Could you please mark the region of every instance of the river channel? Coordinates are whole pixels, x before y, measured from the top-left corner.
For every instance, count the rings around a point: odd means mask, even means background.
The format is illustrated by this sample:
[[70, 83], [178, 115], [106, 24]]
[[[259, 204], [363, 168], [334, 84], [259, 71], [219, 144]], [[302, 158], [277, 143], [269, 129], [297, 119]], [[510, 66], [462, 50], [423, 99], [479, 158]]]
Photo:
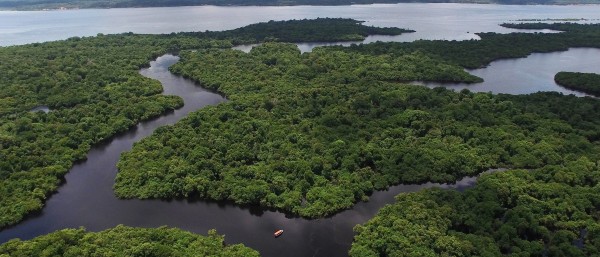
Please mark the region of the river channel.
[[[432, 187], [454, 188], [460, 190], [471, 186], [475, 183], [476, 177], [465, 178], [451, 185], [430, 183], [419, 185], [400, 185], [392, 187], [388, 190], [373, 193], [369, 201], [359, 203], [351, 209], [329, 218], [310, 220], [289, 216], [280, 212], [240, 207], [227, 203], [209, 201], [165, 200], [122, 200], [115, 197], [112, 188], [117, 171], [116, 164], [122, 152], [130, 150], [134, 143], [151, 134], [158, 127], [174, 123], [183, 118], [189, 113], [208, 105], [215, 105], [225, 101], [224, 97], [197, 86], [193, 81], [171, 74], [167, 68], [179, 60], [177, 56], [165, 55], [150, 63], [150, 68], [143, 69], [139, 72], [144, 76], [159, 80], [163, 85], [165, 94], [181, 96], [185, 103], [184, 107], [152, 120], [140, 123], [132, 129], [103, 144], [96, 146], [88, 153], [86, 161], [76, 164], [65, 177], [66, 183], [59, 188], [58, 192], [51, 196], [41, 212], [14, 226], [0, 232], [0, 243], [16, 238], [28, 239], [64, 228], [77, 228], [82, 226], [91, 231], [98, 231], [110, 228], [120, 224], [139, 227], [149, 227], [170, 226], [202, 234], [215, 227], [220, 234], [226, 234], [226, 243], [242, 243], [257, 250], [264, 256], [347, 256], [354, 234], [352, 228], [357, 224], [363, 223], [375, 215], [378, 209], [393, 201], [394, 196], [403, 192], [413, 192]], [[285, 234], [276, 240], [272, 235], [273, 231], [280, 228], [285, 229]]]

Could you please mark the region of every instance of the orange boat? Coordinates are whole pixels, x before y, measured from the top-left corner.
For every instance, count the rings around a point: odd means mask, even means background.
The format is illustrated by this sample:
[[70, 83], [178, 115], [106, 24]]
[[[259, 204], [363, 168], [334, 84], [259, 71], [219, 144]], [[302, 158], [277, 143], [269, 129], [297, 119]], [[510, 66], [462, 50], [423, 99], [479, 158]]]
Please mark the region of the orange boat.
[[281, 230], [277, 230], [274, 234], [274, 237], [278, 237], [283, 234], [284, 231], [280, 229]]

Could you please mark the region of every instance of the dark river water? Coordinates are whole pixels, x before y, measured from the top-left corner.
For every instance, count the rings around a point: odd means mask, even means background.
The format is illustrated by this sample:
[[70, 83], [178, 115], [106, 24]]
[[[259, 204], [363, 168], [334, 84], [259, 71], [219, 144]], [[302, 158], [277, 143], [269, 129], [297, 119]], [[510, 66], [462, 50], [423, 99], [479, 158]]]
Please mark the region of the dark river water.
[[[346, 256], [354, 236], [352, 229], [355, 225], [366, 222], [385, 204], [393, 202], [393, 197], [399, 193], [419, 191], [424, 188], [436, 187], [453, 188], [461, 190], [474, 184], [476, 177], [465, 178], [452, 185], [430, 183], [421, 185], [400, 185], [392, 187], [386, 191], [375, 192], [371, 197], [369, 202], [361, 202], [349, 210], [328, 218], [313, 220], [290, 217], [283, 213], [250, 208], [242, 208], [231, 204], [206, 201], [120, 200], [114, 196], [112, 188], [117, 171], [116, 164], [121, 153], [130, 150], [135, 142], [150, 135], [158, 127], [174, 123], [193, 111], [208, 105], [215, 105], [227, 100], [196, 85], [192, 81], [172, 75], [167, 68], [178, 61], [178, 56], [165, 55], [152, 62], [150, 68], [141, 70], [142, 75], [159, 80], [163, 85], [165, 94], [181, 96], [185, 102], [185, 107], [153, 120], [140, 123], [134, 128], [101, 145], [95, 147], [88, 153], [86, 161], [76, 164], [66, 176], [66, 183], [60, 187], [57, 193], [51, 196], [42, 212], [29, 218], [15, 226], [0, 232], [0, 243], [15, 238], [28, 239], [61, 229], [84, 227], [91, 231], [98, 231], [110, 228], [120, 224], [139, 227], [152, 227], [167, 226], [176, 227], [202, 234], [214, 228], [220, 233], [226, 235], [226, 243], [242, 243], [257, 250], [264, 256]], [[285, 229], [285, 234], [276, 239], [272, 236], [275, 229]]]

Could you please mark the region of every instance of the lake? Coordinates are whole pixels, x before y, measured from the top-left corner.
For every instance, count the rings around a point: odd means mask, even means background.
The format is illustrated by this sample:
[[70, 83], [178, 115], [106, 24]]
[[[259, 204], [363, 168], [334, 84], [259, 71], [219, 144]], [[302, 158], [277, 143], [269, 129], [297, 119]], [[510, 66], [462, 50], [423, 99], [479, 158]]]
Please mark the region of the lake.
[[[242, 243], [257, 250], [264, 256], [347, 256], [354, 234], [352, 228], [374, 216], [378, 209], [391, 202], [397, 193], [412, 192], [431, 187], [441, 187], [461, 190], [474, 184], [476, 178], [465, 178], [452, 185], [427, 184], [421, 185], [397, 185], [388, 190], [373, 193], [369, 201], [359, 203], [350, 209], [328, 218], [309, 220], [293, 217], [279, 212], [239, 206], [223, 202], [175, 200], [118, 200], [111, 189], [117, 171], [115, 166], [121, 153], [130, 150], [134, 143], [150, 135], [157, 127], [175, 123], [192, 111], [226, 101], [222, 96], [201, 88], [191, 81], [171, 74], [167, 68], [178, 61], [178, 56], [165, 55], [152, 62], [150, 68], [140, 70], [142, 75], [159, 80], [165, 89], [164, 93], [181, 96], [186, 106], [155, 119], [143, 122], [127, 132], [92, 148], [83, 162], [75, 164], [65, 178], [66, 182], [48, 200], [43, 210], [15, 226], [0, 231], [0, 243], [15, 238], [28, 239], [64, 228], [75, 228], [83, 226], [92, 231], [102, 230], [121, 224], [144, 227], [172, 226], [202, 234], [213, 228], [225, 235], [227, 243]], [[324, 17], [341, 17], [365, 20], [370, 25], [403, 27], [417, 30], [417, 32], [392, 37], [374, 36], [366, 40], [409, 41], [420, 39], [442, 39], [461, 40], [478, 38], [472, 33], [491, 31], [505, 33], [516, 30], [502, 28], [497, 24], [518, 19], [573, 18], [600, 19], [600, 6], [516, 6], [449, 4], [400, 4], [384, 5], [318, 7], [308, 6], [286, 7], [217, 7], [211, 6], [191, 7], [17, 12], [0, 11], [0, 45], [11, 45], [62, 39], [74, 36], [88, 36], [104, 33], [134, 32], [139, 33], [165, 33], [186, 31], [231, 29], [260, 21]], [[568, 51], [543, 54], [533, 54], [526, 58], [495, 61], [485, 68], [468, 71], [485, 79], [484, 83], [469, 85], [427, 83], [429, 87], [444, 86], [459, 90], [466, 87], [473, 91], [522, 94], [544, 90], [585, 95], [559, 87], [552, 79], [556, 71], [600, 72], [600, 49], [574, 48]], [[286, 230], [280, 238], [274, 239], [272, 233], [279, 228]], [[321, 44], [305, 44], [305, 52]]]
[[254, 23], [272, 20], [282, 20], [327, 17], [342, 17], [366, 21], [367, 25], [408, 28], [418, 31], [398, 36], [376, 36], [368, 38], [366, 42], [379, 41], [413, 41], [417, 39], [437, 39], [460, 40], [479, 38], [473, 33], [480, 32], [493, 32], [508, 33], [516, 30], [499, 27], [499, 23], [520, 19], [571, 18], [585, 18], [597, 23], [600, 18], [600, 5], [543, 6], [463, 4], [416, 4], [389, 4], [338, 6], [303, 6], [269, 7], [246, 6], [242, 7], [218, 7], [214, 6], [151, 8], [101, 9], [42, 11], [0, 11], [0, 46], [4, 46], [63, 39], [75, 36], [93, 36], [99, 33], [109, 34], [127, 32], [156, 34], [186, 31], [228, 30]]

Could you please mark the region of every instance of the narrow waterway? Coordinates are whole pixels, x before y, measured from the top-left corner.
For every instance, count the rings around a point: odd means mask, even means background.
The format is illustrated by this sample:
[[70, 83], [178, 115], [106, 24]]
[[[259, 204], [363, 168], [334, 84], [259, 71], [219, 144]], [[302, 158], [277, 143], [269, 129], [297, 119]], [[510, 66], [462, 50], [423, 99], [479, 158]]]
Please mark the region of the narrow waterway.
[[[66, 176], [66, 183], [60, 187], [57, 193], [51, 196], [42, 212], [29, 218], [15, 226], [0, 232], [0, 243], [16, 238], [29, 239], [61, 229], [84, 227], [91, 231], [99, 231], [121, 224], [140, 227], [154, 227], [165, 226], [176, 227], [202, 234], [215, 227], [219, 233], [225, 234], [227, 243], [242, 243], [257, 250], [264, 256], [347, 256], [354, 234], [352, 228], [357, 224], [363, 223], [375, 215], [379, 208], [394, 201], [394, 196], [402, 192], [412, 192], [432, 187], [456, 188], [460, 190], [471, 186], [475, 183], [476, 177], [465, 178], [452, 185], [443, 185], [432, 183], [420, 185], [400, 185], [392, 187], [386, 191], [375, 192], [371, 197], [369, 202], [358, 203], [355, 207], [332, 217], [315, 220], [308, 220], [289, 216], [279, 212], [262, 210], [258, 208], [245, 208], [226, 203], [207, 201], [120, 200], [114, 196], [112, 188], [116, 174], [116, 164], [121, 153], [130, 150], [133, 144], [143, 138], [148, 136], [158, 127], [176, 122], [191, 112], [208, 105], [213, 105], [226, 101], [222, 96], [203, 89], [190, 80], [172, 75], [167, 68], [178, 61], [178, 56], [165, 55], [152, 62], [150, 68], [141, 70], [142, 75], [159, 80], [163, 85], [165, 94], [181, 96], [185, 102], [185, 107], [152, 120], [147, 121], [103, 144], [95, 147], [88, 153], [87, 160], [74, 166]], [[273, 238], [273, 232], [280, 228], [285, 230], [284, 235], [277, 239]]]

